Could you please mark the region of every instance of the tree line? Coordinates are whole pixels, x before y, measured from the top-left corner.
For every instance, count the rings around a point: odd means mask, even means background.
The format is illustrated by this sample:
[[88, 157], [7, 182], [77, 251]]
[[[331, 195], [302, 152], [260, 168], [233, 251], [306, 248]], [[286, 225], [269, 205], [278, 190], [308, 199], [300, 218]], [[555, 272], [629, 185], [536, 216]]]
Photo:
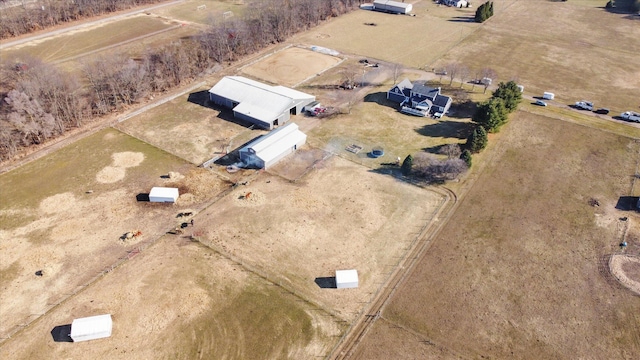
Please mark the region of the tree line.
[[57, 1], [49, 0], [34, 3], [22, 1], [22, 5], [17, 6], [7, 7], [0, 12], [0, 39], [18, 36], [57, 25], [113, 12], [127, 9], [142, 5], [156, 3], [164, 0], [87, 0]]
[[357, 8], [363, 0], [264, 0], [253, 3], [243, 16], [217, 21], [199, 34], [190, 38], [179, 40], [156, 49], [148, 49], [144, 55], [135, 59], [123, 54], [106, 56], [83, 63], [80, 72], [67, 73], [54, 66], [35, 59], [22, 59], [18, 61], [2, 61], [0, 84], [0, 138], [0, 160], [6, 160], [24, 148], [42, 143], [73, 128], [81, 127], [92, 119], [121, 110], [154, 94], [163, 92], [190, 81], [227, 63], [256, 52], [271, 44], [282, 42], [295, 33], [306, 30], [331, 17], [335, 17]]

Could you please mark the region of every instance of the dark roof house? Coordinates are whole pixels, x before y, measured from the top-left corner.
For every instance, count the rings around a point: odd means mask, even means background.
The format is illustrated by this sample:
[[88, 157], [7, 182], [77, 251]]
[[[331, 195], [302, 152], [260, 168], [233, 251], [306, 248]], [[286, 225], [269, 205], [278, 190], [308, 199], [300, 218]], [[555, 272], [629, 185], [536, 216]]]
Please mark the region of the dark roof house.
[[433, 114], [438, 113], [442, 114], [446, 113], [451, 105], [452, 101], [450, 97], [441, 94], [441, 88], [433, 88], [423, 83], [411, 83], [408, 79], [404, 79], [389, 90], [387, 94], [387, 99], [401, 104], [401, 111], [414, 115], [425, 116], [429, 113]]

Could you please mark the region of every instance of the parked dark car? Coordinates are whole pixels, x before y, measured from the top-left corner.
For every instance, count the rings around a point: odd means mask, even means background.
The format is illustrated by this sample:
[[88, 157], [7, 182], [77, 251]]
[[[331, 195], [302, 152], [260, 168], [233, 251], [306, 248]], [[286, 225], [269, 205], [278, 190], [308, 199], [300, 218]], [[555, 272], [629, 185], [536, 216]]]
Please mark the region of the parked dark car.
[[611, 111], [607, 108], [600, 108], [594, 111], [594, 112], [598, 114], [605, 114], [605, 115], [609, 113]]

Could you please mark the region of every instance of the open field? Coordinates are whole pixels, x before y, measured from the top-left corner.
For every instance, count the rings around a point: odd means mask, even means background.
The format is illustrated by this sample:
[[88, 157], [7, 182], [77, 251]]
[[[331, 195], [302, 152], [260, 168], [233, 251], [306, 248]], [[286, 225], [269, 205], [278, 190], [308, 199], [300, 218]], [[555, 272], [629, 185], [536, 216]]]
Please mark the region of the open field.
[[152, 12], [157, 15], [179, 21], [184, 21], [208, 25], [214, 22], [223, 20], [223, 13], [229, 11], [233, 12], [233, 16], [240, 16], [247, 8], [250, 0], [245, 1], [233, 0], [189, 0], [184, 2], [166, 7], [156, 9]]
[[[492, 164], [487, 167], [410, 276], [397, 292], [370, 334], [358, 348], [355, 359], [416, 358], [508, 358], [529, 359], [552, 358], [610, 358], [633, 359], [640, 351], [640, 298], [613, 280], [607, 269], [609, 255], [622, 253], [618, 245], [625, 233], [626, 224], [632, 224], [625, 237], [629, 244], [624, 252], [628, 255], [640, 255], [640, 244], [637, 230], [640, 217], [636, 212], [620, 210], [619, 200], [621, 196], [637, 195], [638, 187], [632, 185], [640, 148], [636, 140], [534, 114], [518, 112], [515, 119], [504, 128]], [[630, 262], [626, 269], [628, 276], [639, 284], [638, 272]], [[404, 343], [390, 344], [393, 338], [402, 338]], [[601, 206], [590, 206], [591, 199], [596, 199]]]
[[228, 146], [231, 150], [266, 132], [259, 130], [250, 130], [245, 126], [234, 121], [231, 112], [217, 110], [206, 106], [209, 87], [206, 87], [189, 94], [182, 96], [132, 118], [118, 125], [123, 131], [198, 165], [215, 156], [222, 156]]
[[251, 77], [274, 84], [292, 87], [303, 81], [340, 63], [341, 59], [333, 56], [324, 54], [303, 48], [295, 47], [291, 47], [275, 53], [264, 58], [257, 62], [242, 68], [242, 73]]
[[606, 107], [612, 109], [612, 114], [617, 115], [624, 111], [638, 109], [640, 96], [640, 71], [637, 67], [638, 60], [637, 55], [640, 51], [640, 30], [639, 21], [629, 19], [623, 14], [612, 14], [600, 8], [576, 5], [571, 2], [552, 2], [539, 0], [535, 1], [518, 1], [494, 17], [439, 60], [435, 66], [441, 66], [453, 61], [458, 61], [475, 70], [490, 66], [497, 72], [500, 82], [515, 78], [524, 85], [526, 93], [540, 96], [545, 90], [556, 94], [556, 100], [568, 104], [584, 99], [593, 101], [597, 107]]
[[92, 28], [84, 29], [63, 34], [50, 38], [34, 41], [3, 50], [3, 56], [22, 58], [26, 56], [38, 58], [45, 62], [56, 62], [77, 57], [141, 37], [147, 36], [161, 31], [170, 29], [175, 26], [158, 18], [145, 15], [137, 15], [114, 22], [104, 23]]
[[[415, 17], [403, 16], [364, 10], [357, 10], [352, 13], [334, 19], [327, 23], [294, 37], [294, 41], [311, 45], [318, 45], [334, 49], [344, 53], [376, 58], [387, 61], [400, 63], [408, 67], [422, 68], [436, 60], [470, 34], [480, 25], [465, 19], [451, 20], [454, 16], [468, 17], [473, 16], [475, 9], [456, 9], [445, 7], [439, 7], [430, 1], [422, 1], [414, 5]], [[369, 26], [364, 23], [373, 23], [377, 26]]]
[[[3, 192], [0, 213], [2, 226], [0, 232], [0, 336], [4, 338], [15, 330], [18, 325], [27, 323], [73, 293], [124, 257], [131, 251], [152, 241], [179, 222], [174, 216], [182, 209], [197, 209], [202, 203], [228, 186], [202, 169], [194, 169], [182, 160], [114, 130], [105, 130], [86, 138], [43, 158], [0, 176], [0, 188], [12, 190]], [[175, 206], [137, 202], [136, 195], [148, 192], [151, 187], [173, 184], [181, 188], [182, 196]], [[142, 236], [123, 241], [122, 234], [140, 229]], [[182, 173], [182, 179], [161, 179], [170, 171]], [[41, 269], [45, 275], [39, 277], [34, 274]]]
[[[218, 359], [315, 359], [328, 353], [336, 337], [344, 331], [345, 326], [334, 317], [282, 289], [247, 271], [242, 267], [200, 244], [178, 236], [166, 235], [151, 247], [127, 262], [84, 291], [41, 318], [17, 337], [6, 341], [0, 348], [0, 358], [7, 359]], [[111, 312], [114, 323], [111, 338], [81, 343], [53, 342], [52, 329], [69, 324], [74, 318]]]

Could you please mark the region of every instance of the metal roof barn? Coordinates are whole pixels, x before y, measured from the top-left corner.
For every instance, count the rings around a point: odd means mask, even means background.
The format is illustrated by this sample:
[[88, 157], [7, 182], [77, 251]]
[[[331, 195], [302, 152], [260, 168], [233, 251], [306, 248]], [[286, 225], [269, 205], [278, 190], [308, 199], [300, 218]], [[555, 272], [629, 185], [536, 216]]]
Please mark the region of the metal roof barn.
[[262, 128], [271, 129], [278, 125], [282, 125], [289, 121], [291, 114], [297, 114], [302, 112], [302, 108], [315, 100], [315, 96], [282, 86], [273, 86], [240, 76], [225, 76], [213, 87], [209, 91], [211, 101], [216, 104], [233, 110], [235, 117], [255, 124]]
[[70, 336], [74, 342], [78, 342], [110, 337], [112, 333], [112, 319], [110, 314], [101, 315], [76, 319], [74, 319], [72, 323]]
[[275, 164], [283, 158], [296, 150], [306, 142], [306, 134], [302, 133], [295, 123], [289, 123], [257, 139], [246, 146], [239, 150], [241, 162], [254, 167], [267, 169]]
[[412, 8], [412, 4], [395, 1], [387, 0], [374, 0], [373, 5], [374, 10], [392, 13], [401, 14], [407, 14], [411, 12]]
[[336, 288], [340, 289], [341, 288], [357, 288], [359, 284], [357, 270], [354, 269], [350, 270], [336, 270]]
[[175, 203], [179, 196], [179, 192], [178, 188], [158, 187], [153, 187], [149, 194], [149, 201], [152, 202]]

